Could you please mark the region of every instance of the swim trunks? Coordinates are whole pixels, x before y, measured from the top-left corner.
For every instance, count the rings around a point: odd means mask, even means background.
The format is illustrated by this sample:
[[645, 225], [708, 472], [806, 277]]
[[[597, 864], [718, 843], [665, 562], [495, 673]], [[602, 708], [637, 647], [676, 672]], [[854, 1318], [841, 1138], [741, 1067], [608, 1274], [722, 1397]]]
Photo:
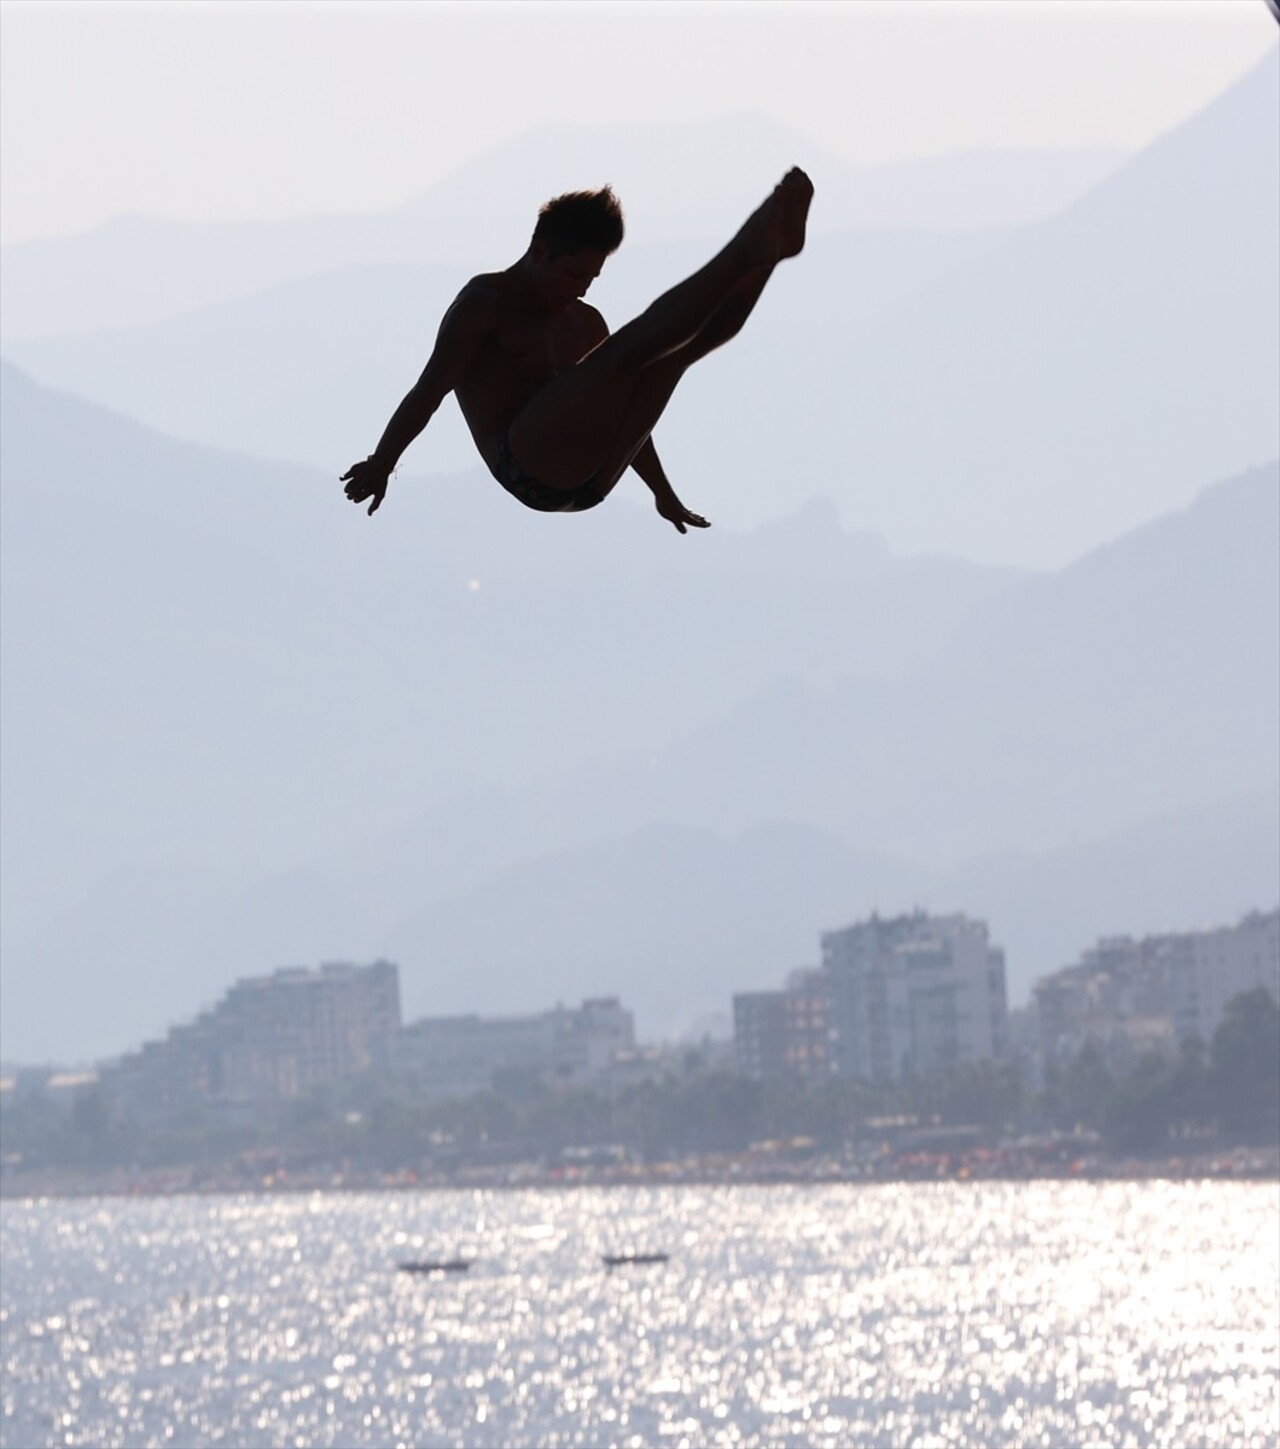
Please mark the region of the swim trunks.
[[603, 496], [592, 480], [572, 489], [555, 488], [537, 481], [523, 472], [510, 451], [506, 430], [498, 435], [498, 468], [497, 479], [508, 492], [524, 505], [534, 510], [548, 512], [570, 512], [583, 511], [599, 503]]

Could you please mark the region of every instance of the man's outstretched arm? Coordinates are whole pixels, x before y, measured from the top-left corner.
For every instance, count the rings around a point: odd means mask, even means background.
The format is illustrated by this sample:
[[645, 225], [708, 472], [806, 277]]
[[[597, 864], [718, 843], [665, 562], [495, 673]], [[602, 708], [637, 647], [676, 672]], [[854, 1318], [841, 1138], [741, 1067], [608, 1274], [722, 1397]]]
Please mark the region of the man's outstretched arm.
[[460, 294], [443, 319], [432, 354], [420, 377], [395, 410], [373, 454], [349, 468], [339, 481], [346, 483], [345, 495], [357, 505], [371, 499], [368, 512], [371, 516], [382, 503], [391, 473], [410, 444], [420, 435], [448, 393], [452, 391], [492, 331], [494, 316], [493, 299], [478, 289], [467, 288]]
[[686, 533], [688, 527], [705, 528], [710, 526], [708, 520], [687, 510], [675, 494], [669, 483], [650, 436], [641, 447], [633, 458], [631, 466], [653, 493], [657, 510], [661, 516], [671, 522], [681, 534]]

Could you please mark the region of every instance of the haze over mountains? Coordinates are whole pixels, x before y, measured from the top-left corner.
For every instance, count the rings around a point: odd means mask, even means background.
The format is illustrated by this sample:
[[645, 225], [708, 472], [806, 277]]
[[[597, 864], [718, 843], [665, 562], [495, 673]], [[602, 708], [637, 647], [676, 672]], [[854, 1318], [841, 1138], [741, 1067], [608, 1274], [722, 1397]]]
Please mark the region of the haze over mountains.
[[[725, 1007], [724, 984], [760, 984], [813, 955], [818, 931], [863, 911], [939, 900], [976, 910], [991, 899], [1017, 993], [1085, 916], [1141, 929], [1148, 905], [1190, 924], [1249, 908], [1274, 880], [1276, 825], [1280, 483], [1275, 465], [1210, 488], [1198, 503], [1054, 575], [1020, 575], [939, 559], [898, 559], [876, 538], [846, 534], [818, 500], [773, 528], [669, 542], [660, 519], [624, 500], [587, 516], [545, 519], [514, 508], [481, 477], [401, 481], [396, 530], [362, 528], [324, 476], [169, 441], [4, 370], [2, 563], [5, 1054], [101, 1054], [160, 1031], [244, 972], [290, 961], [387, 952], [401, 963], [410, 1012], [537, 1004], [582, 990], [618, 990], [638, 1007], [645, 1031], [672, 1031]], [[1041, 906], [1014, 939], [1011, 880]], [[1106, 855], [1128, 859], [1131, 880], [1096, 869]]]
[[[3, 773], [0, 1051], [8, 1058], [89, 1058], [117, 1052], [196, 1012], [238, 976], [293, 962], [386, 954], [401, 963], [406, 1013], [539, 1008], [558, 998], [618, 991], [650, 1035], [684, 1030], [816, 956], [818, 933], [866, 912], [922, 905], [985, 914], [1008, 955], [1013, 998], [1103, 932], [1205, 925], [1275, 901], [1280, 865], [1280, 335], [1276, 76], [1273, 64], [1048, 219], [1028, 221], [1029, 193], [1001, 183], [1023, 214], [961, 214], [936, 189], [975, 161], [935, 166], [883, 229], [852, 229], [869, 188], [779, 276], [743, 336], [687, 382], [658, 439], [677, 488], [718, 527], [681, 540], [632, 487], [583, 517], [542, 517], [517, 508], [434, 422], [372, 522], [344, 501], [335, 474], [368, 447], [422, 358], [422, 335], [464, 273], [460, 262], [298, 252], [272, 289], [110, 332], [8, 344], [0, 381], [0, 721]], [[676, 194], [698, 231], [640, 234], [602, 309], [619, 316], [698, 260], [704, 214], [724, 199], [708, 189]], [[702, 133], [735, 153], [732, 186], [755, 196], [754, 138], [773, 171], [788, 141], [734, 124]], [[220, 275], [193, 229], [187, 278], [227, 287], [289, 251], [251, 242]], [[537, 138], [455, 178], [456, 214], [548, 143]], [[148, 259], [123, 226], [119, 278]], [[107, 254], [97, 233], [48, 267]], [[660, 215], [636, 175], [635, 213]], [[739, 494], [749, 525], [716, 517]], [[5, 288], [26, 275], [5, 250]]]
[[10, 245], [0, 250], [0, 337], [7, 351], [17, 340], [148, 322], [325, 272], [375, 264], [449, 264], [475, 271], [507, 265], [525, 249], [538, 204], [563, 190], [611, 183], [625, 202], [631, 243], [721, 242], [800, 155], [822, 181], [822, 205], [813, 217], [814, 234], [857, 228], [958, 229], [1016, 225], [1051, 215], [1119, 165], [1123, 155], [1109, 151], [968, 153], [875, 167], [854, 167], [762, 116], [746, 114], [689, 125], [541, 126], [492, 150], [399, 208], [387, 212], [199, 225], [130, 216], [78, 236]]

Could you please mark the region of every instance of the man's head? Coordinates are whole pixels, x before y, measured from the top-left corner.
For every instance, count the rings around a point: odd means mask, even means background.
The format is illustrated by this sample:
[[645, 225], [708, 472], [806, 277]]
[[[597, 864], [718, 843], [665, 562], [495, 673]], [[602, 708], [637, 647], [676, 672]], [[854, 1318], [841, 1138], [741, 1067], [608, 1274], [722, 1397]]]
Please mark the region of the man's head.
[[551, 256], [588, 249], [610, 255], [620, 247], [624, 234], [623, 209], [608, 185], [598, 190], [571, 192], [555, 197], [541, 206], [532, 239], [544, 243]]
[[528, 251], [534, 277], [548, 307], [559, 310], [582, 296], [599, 274], [608, 256], [620, 246], [624, 232], [622, 208], [608, 185], [600, 190], [566, 193], [542, 205]]

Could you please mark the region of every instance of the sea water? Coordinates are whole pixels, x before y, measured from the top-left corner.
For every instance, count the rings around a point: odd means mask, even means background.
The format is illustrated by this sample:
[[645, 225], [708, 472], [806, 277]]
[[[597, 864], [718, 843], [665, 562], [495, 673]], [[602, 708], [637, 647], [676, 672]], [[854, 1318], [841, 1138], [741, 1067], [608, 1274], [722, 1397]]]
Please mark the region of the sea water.
[[[7, 1202], [0, 1206], [0, 1442], [9, 1449], [49, 1445], [296, 1446], [560, 1445], [1109, 1446], [1264, 1449], [1280, 1437], [1280, 1187], [1273, 1183], [1030, 1183], [539, 1190]], [[424, 1277], [396, 1271], [402, 1260], [471, 1258], [466, 1273]], [[670, 1261], [605, 1270], [602, 1255], [665, 1251]]]

